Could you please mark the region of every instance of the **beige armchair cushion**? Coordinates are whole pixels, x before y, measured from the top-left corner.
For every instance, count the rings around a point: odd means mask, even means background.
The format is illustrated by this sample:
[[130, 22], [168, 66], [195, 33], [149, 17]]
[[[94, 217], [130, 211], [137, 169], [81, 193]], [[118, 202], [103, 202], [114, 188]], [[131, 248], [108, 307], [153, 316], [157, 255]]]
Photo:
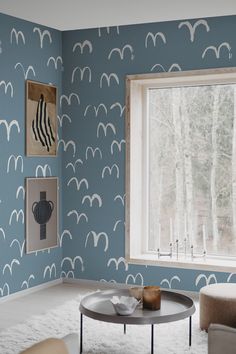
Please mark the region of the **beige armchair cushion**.
[[236, 352], [236, 329], [227, 326], [216, 324], [212, 324], [209, 326], [208, 335], [208, 354], [235, 354]]
[[63, 340], [60, 339], [50, 338], [36, 344], [22, 352], [20, 353], [23, 354], [68, 354], [68, 351], [65, 344]]

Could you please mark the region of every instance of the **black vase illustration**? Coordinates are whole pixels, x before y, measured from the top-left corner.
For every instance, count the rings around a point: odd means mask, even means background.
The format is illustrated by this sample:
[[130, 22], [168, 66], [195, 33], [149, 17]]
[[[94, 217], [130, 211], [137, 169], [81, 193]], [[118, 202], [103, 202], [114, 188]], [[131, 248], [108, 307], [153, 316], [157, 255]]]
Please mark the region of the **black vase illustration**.
[[40, 201], [36, 202], [33, 203], [32, 208], [32, 212], [34, 216], [35, 221], [40, 225], [40, 240], [42, 240], [46, 239], [46, 225], [50, 219], [54, 208], [54, 203], [51, 201], [47, 201], [46, 198], [46, 191], [41, 191], [40, 194]]

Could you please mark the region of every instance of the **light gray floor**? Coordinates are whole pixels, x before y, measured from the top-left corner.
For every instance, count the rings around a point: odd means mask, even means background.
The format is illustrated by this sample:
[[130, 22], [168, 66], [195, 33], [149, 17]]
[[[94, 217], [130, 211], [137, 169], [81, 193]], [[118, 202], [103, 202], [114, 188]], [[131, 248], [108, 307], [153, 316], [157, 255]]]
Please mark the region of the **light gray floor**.
[[51, 309], [64, 303], [69, 300], [73, 299], [79, 295], [84, 295], [91, 291], [95, 291], [99, 288], [99, 289], [109, 287], [105, 284], [99, 284], [95, 282], [94, 284], [70, 284], [64, 283], [57, 285], [23, 296], [19, 298], [0, 303], [0, 331], [16, 324], [22, 322], [26, 320], [31, 316], [40, 314], [46, 312]]
[[[84, 295], [89, 292], [93, 291], [117, 287], [128, 287], [126, 285], [96, 282], [91, 281], [87, 283], [82, 281], [81, 283], [64, 283], [57, 285], [23, 296], [19, 298], [0, 303], [0, 331], [23, 321], [34, 315], [39, 315], [68, 301], [73, 299], [79, 295]], [[197, 295], [190, 294], [195, 301], [197, 300]]]

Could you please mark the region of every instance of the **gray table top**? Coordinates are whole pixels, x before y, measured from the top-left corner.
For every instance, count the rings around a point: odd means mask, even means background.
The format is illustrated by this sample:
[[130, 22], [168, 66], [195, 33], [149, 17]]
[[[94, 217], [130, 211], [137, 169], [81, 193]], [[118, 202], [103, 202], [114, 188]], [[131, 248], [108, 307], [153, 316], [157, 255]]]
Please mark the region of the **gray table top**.
[[138, 305], [133, 314], [126, 316], [121, 316], [117, 314], [110, 300], [114, 296], [129, 296], [129, 289], [117, 289], [115, 290], [98, 291], [87, 296], [82, 299], [80, 305], [80, 312], [84, 315], [91, 318], [102, 321], [107, 322], [127, 324], [153, 324], [177, 321], [191, 316], [195, 311], [195, 306], [193, 300], [189, 297], [180, 293], [164, 290], [161, 291], [161, 306], [160, 310], [154, 311], [142, 308], [142, 305]]

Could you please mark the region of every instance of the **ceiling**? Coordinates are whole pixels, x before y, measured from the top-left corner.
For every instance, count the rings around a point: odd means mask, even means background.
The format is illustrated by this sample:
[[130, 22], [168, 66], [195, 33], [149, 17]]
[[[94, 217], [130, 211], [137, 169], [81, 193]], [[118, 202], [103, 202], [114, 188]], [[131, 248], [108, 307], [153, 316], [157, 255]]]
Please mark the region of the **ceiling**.
[[236, 14], [236, 1], [234, 0], [141, 0], [57, 0], [0, 0], [0, 12], [7, 14], [40, 24], [61, 30], [67, 30], [89, 28], [153, 22], [167, 21], [172, 20], [219, 16]]

